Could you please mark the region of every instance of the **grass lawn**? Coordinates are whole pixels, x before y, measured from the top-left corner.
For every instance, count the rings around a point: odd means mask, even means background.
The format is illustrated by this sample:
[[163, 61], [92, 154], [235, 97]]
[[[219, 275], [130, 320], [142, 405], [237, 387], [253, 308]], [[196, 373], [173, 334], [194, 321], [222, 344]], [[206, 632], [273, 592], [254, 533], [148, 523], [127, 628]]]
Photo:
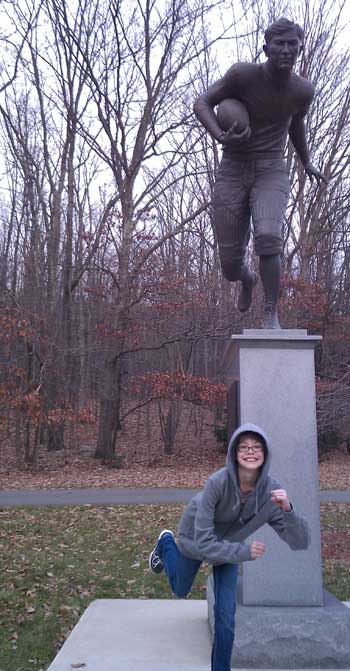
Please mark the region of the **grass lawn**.
[[[148, 556], [160, 529], [164, 527], [176, 529], [183, 506], [155, 506], [75, 507], [27, 509], [0, 509], [0, 671], [37, 671], [46, 669], [72, 628], [91, 601], [97, 598], [171, 598], [164, 574], [156, 578], [148, 571]], [[324, 585], [343, 600], [350, 600], [350, 558], [345, 561], [331, 557], [324, 562]], [[323, 504], [322, 509], [322, 527], [327, 533], [340, 532], [350, 535], [350, 505]], [[209, 568], [204, 566], [197, 578], [191, 598], [205, 598], [205, 586]]]

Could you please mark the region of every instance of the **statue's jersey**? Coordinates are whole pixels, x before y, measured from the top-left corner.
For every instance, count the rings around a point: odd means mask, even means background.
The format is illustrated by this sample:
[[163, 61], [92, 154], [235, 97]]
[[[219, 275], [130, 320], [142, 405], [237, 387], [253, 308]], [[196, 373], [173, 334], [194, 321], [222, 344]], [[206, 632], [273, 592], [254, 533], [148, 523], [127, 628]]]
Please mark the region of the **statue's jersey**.
[[221, 80], [215, 83], [215, 101], [211, 95], [211, 87], [204, 96], [211, 107], [225, 98], [235, 98], [242, 102], [249, 114], [251, 125], [251, 137], [241, 148], [236, 145], [234, 148], [224, 147], [224, 154], [238, 156], [242, 158], [257, 158], [282, 157], [284, 150], [288, 131], [294, 117], [300, 119], [306, 114], [314, 94], [314, 86], [310, 81], [297, 75], [293, 71], [286, 82], [277, 82], [273, 80], [266, 66], [261, 64], [241, 63], [231, 67]]

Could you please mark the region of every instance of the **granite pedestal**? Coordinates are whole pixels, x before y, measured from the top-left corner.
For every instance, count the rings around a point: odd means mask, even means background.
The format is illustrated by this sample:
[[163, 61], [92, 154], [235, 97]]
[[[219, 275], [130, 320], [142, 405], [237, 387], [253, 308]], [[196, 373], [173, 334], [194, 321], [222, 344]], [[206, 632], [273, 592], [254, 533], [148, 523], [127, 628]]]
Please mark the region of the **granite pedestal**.
[[[279, 330], [251, 329], [232, 336], [225, 354], [228, 390], [228, 415], [235, 418], [237, 424], [251, 422], [263, 428], [270, 438], [272, 457], [270, 473], [286, 489], [295, 509], [307, 518], [311, 531], [311, 543], [306, 551], [291, 551], [268, 526], [257, 531], [249, 540], [260, 540], [266, 543], [266, 555], [257, 561], [244, 563], [240, 589], [240, 604], [237, 615], [236, 647], [233, 656], [233, 666], [251, 668], [350, 668], [350, 612], [338, 600], [323, 592], [320, 532], [314, 354], [314, 349], [321, 339], [317, 336], [309, 336], [305, 330]], [[212, 628], [213, 589], [210, 579], [207, 588], [209, 619]]]
[[311, 529], [311, 543], [307, 551], [292, 552], [267, 525], [258, 531], [250, 538], [265, 541], [267, 554], [258, 562], [248, 562], [243, 566], [243, 605], [318, 606], [323, 604], [319, 506], [319, 495], [315, 393], [314, 347], [321, 341], [318, 336], [308, 336], [305, 330], [243, 330], [243, 335], [233, 335], [225, 355], [228, 387], [238, 382], [237, 412], [239, 425], [249, 421], [262, 427], [270, 438], [272, 455], [270, 473], [287, 491], [295, 509], [306, 517]]
[[[242, 606], [241, 584], [238, 584], [235, 642], [232, 659], [232, 668], [257, 669], [345, 669], [350, 670], [350, 609], [325, 590], [323, 597], [323, 606], [280, 607], [276, 606]], [[213, 636], [214, 617], [213, 612], [214, 602], [213, 581], [212, 576], [208, 579], [207, 588], [208, 613], [211, 636]]]

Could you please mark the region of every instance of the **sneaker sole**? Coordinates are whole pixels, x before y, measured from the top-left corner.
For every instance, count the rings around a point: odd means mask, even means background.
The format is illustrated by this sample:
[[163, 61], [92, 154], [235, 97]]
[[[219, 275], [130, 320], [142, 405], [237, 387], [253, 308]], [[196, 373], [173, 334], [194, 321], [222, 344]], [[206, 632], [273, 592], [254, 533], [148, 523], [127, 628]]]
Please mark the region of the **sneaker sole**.
[[160, 574], [163, 570], [164, 569], [163, 564], [161, 570], [159, 571], [158, 572], [153, 569], [151, 561], [152, 561], [152, 557], [154, 553], [154, 551], [153, 549], [149, 556], [149, 562], [148, 560], [149, 568], [153, 574], [154, 573], [156, 575]]
[[[148, 560], [150, 570], [156, 575], [158, 574], [152, 569], [151, 562], [152, 556], [156, 548], [159, 541], [165, 534], [170, 534], [174, 539], [174, 534], [171, 530], [165, 529], [160, 532], [156, 545], [150, 554], [149, 557], [149, 562]], [[160, 570], [159, 574], [161, 572]]]
[[158, 537], [157, 543], [161, 539], [163, 535], [168, 534], [170, 534], [174, 539], [174, 534], [171, 530], [165, 529], [163, 530], [162, 530]]

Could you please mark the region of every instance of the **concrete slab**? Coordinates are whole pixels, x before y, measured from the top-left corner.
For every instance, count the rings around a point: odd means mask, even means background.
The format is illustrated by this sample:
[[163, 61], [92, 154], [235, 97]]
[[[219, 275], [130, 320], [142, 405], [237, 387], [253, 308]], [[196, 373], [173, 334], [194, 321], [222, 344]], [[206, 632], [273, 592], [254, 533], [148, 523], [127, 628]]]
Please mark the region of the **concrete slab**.
[[[207, 602], [203, 600], [131, 600], [96, 600], [87, 609], [47, 671], [73, 671], [75, 665], [86, 665], [79, 667], [86, 671], [210, 671], [210, 644], [207, 615]], [[304, 667], [302, 671], [312, 671]], [[274, 667], [273, 671], [283, 671]], [[241, 667], [240, 671], [249, 671]]]
[[72, 671], [74, 664], [85, 664], [82, 671], [209, 671], [211, 647], [208, 626], [207, 604], [205, 600], [107, 600], [101, 599], [93, 602], [85, 612], [47, 671]]

